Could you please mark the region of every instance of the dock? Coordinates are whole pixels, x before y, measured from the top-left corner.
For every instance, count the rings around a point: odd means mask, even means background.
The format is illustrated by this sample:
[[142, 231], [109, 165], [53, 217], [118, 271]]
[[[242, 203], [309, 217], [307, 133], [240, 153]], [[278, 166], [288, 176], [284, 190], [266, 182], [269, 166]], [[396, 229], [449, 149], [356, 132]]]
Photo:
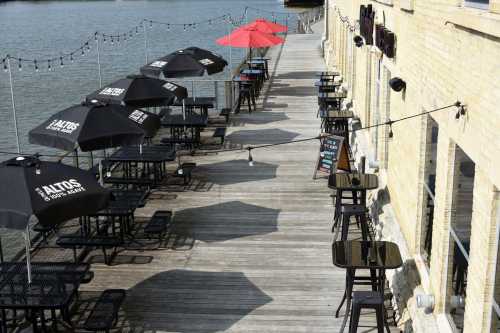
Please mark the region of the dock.
[[[153, 191], [146, 206], [136, 212], [136, 222], [140, 223], [157, 210], [173, 210], [174, 222], [169, 236], [161, 243], [148, 242], [147, 246], [133, 243], [118, 251], [110, 266], [104, 265], [101, 251], [92, 252], [86, 258], [95, 274], [91, 283], [82, 286], [81, 300], [90, 300], [103, 289], [122, 288], [128, 291], [116, 328], [116, 332], [337, 332], [344, 317], [335, 318], [334, 313], [344, 293], [345, 271], [332, 265], [331, 250], [332, 239], [331, 224], [333, 213], [331, 194], [325, 178], [312, 179], [318, 155], [319, 141], [307, 141], [300, 143], [253, 150], [254, 166], [249, 166], [247, 151], [215, 154], [199, 152], [195, 156], [183, 157], [182, 162], [197, 162], [191, 185], [184, 187], [161, 186]], [[257, 111], [249, 114], [244, 108], [239, 114], [232, 116], [225, 143], [226, 148], [291, 141], [318, 136], [320, 121], [316, 116], [317, 106], [316, 72], [326, 70], [320, 52], [321, 32], [289, 35], [285, 45], [269, 50], [271, 77], [258, 101]], [[372, 315], [360, 317], [363, 329], [375, 331], [375, 319]], [[42, 249], [33, 260], [45, 257]]]

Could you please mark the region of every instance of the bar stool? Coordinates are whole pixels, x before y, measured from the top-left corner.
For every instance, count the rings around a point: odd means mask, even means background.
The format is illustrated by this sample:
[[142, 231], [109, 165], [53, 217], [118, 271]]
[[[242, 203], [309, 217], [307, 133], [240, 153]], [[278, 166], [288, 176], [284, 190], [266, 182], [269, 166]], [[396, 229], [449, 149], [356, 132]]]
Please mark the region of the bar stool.
[[246, 84], [240, 84], [238, 103], [236, 110], [239, 112], [242, 104], [244, 104], [246, 99], [247, 103], [249, 112], [250, 114], [252, 111], [252, 101], [254, 102], [254, 106], [255, 108], [255, 103], [253, 99], [253, 94], [251, 86]]
[[[341, 224], [340, 228], [337, 228], [337, 232], [334, 238], [336, 239], [338, 234], [338, 230], [341, 229], [341, 240], [347, 240], [349, 228], [351, 217], [355, 217], [360, 226], [363, 240], [371, 240], [372, 238], [370, 233], [369, 233], [366, 215], [368, 210], [364, 205], [354, 204], [343, 204], [341, 207], [341, 218], [340, 220]], [[335, 230], [335, 224], [333, 228]]]
[[355, 333], [357, 331], [361, 309], [373, 309], [376, 311], [377, 325], [377, 329], [378, 333], [383, 333], [385, 327], [388, 333], [390, 333], [390, 330], [385, 319], [384, 299], [383, 294], [379, 291], [354, 291], [352, 294], [352, 306], [349, 330], [350, 333]]

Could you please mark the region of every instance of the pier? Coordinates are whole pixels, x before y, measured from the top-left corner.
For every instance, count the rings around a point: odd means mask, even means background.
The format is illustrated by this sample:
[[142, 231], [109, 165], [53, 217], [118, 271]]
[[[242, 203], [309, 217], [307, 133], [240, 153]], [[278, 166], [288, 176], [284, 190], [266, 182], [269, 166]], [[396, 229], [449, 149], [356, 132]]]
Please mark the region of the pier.
[[[142, 223], [157, 210], [173, 210], [174, 223], [168, 236], [159, 244], [149, 241], [147, 246], [132, 243], [119, 249], [110, 266], [105, 265], [101, 250], [92, 251], [86, 258], [95, 274], [91, 283], [82, 286], [81, 300], [91, 300], [102, 290], [112, 288], [127, 289], [127, 298], [120, 313], [117, 332], [338, 332], [343, 316], [335, 318], [334, 313], [344, 293], [345, 271], [332, 266], [331, 252], [332, 236], [330, 232], [333, 213], [332, 200], [325, 179], [311, 180], [318, 155], [319, 144], [316, 140], [252, 151], [254, 166], [249, 166], [247, 151], [215, 154], [202, 150], [192, 157], [183, 157], [182, 162], [196, 162], [192, 183], [185, 187], [166, 184], [153, 191], [145, 207], [136, 212], [136, 223]], [[243, 108], [239, 114], [232, 116], [225, 143], [226, 148], [291, 141], [318, 135], [320, 120], [316, 117], [317, 95], [314, 85], [316, 72], [326, 69], [320, 53], [321, 22], [312, 27], [316, 33], [289, 35], [284, 46], [274, 48], [269, 52], [271, 77], [258, 101], [257, 111], [250, 114]], [[72, 259], [71, 251], [51, 248], [42, 249], [35, 252], [34, 261]], [[373, 329], [376, 325], [374, 316], [361, 316], [362, 328]], [[176, 170], [174, 162], [170, 172]]]

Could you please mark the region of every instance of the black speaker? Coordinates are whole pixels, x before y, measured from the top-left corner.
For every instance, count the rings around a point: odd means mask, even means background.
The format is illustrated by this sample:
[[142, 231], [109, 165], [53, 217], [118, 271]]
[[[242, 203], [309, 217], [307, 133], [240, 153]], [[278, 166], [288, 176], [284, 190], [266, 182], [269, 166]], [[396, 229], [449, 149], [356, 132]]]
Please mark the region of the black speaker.
[[384, 33], [385, 29], [383, 25], [381, 24], [376, 24], [375, 27], [375, 44], [383, 53], [384, 47]]
[[357, 47], [359, 48], [360, 47], [364, 44], [363, 39], [362, 37], [357, 35], [357, 36], [354, 37], [353, 40], [356, 46]]
[[402, 79], [398, 77], [394, 77], [389, 80], [389, 85], [394, 91], [398, 92], [406, 88], [406, 83]]

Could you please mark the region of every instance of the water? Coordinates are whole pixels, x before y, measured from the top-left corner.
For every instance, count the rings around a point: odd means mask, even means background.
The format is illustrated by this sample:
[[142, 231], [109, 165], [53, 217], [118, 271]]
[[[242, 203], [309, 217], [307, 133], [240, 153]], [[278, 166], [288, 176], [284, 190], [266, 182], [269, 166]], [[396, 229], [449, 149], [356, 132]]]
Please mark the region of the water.
[[[117, 34], [127, 32], [145, 18], [156, 21], [176, 23], [195, 22], [229, 13], [234, 17], [241, 17], [246, 5], [264, 10], [282, 12], [287, 11], [279, 1], [273, 0], [167, 0], [162, 1], [64, 1], [14, 2], [0, 3], [0, 59], [7, 54], [18, 57], [40, 59], [59, 56], [61, 52], [67, 53], [76, 49], [96, 31], [108, 34]], [[38, 62], [40, 72], [35, 72], [33, 63], [22, 62], [22, 71], [18, 71], [18, 61], [12, 61], [12, 72], [21, 146], [23, 152], [54, 152], [46, 148], [29, 145], [27, 135], [29, 130], [42, 122], [55, 112], [82, 101], [87, 94], [99, 88], [97, 61], [95, 42], [90, 42], [92, 49], [83, 56], [79, 53], [75, 54], [73, 63], [65, 59], [63, 69], [58, 61], [51, 64], [53, 71], [48, 71], [48, 62]], [[216, 44], [215, 39], [229, 33], [230, 26], [220, 22], [210, 25], [206, 24], [184, 30], [182, 26], [168, 29], [166, 25], [147, 26], [148, 51], [149, 59], [162, 56], [178, 49], [194, 46], [210, 49], [222, 55], [229, 61], [229, 49]], [[140, 66], [146, 63], [143, 31], [124, 42], [101, 45], [100, 57], [103, 85], [133, 73], [138, 73]], [[0, 70], [0, 114], [3, 120], [0, 124], [0, 151], [16, 151], [16, 144], [8, 74]], [[8, 257], [22, 249], [22, 236], [18, 233], [2, 231], [3, 247]], [[233, 65], [239, 64], [244, 55], [244, 50], [232, 48]], [[258, 17], [274, 18], [269, 13], [248, 9], [249, 20]], [[229, 79], [229, 68], [223, 73], [200, 79]], [[291, 15], [288, 21], [291, 28], [296, 26], [296, 15]], [[205, 88], [196, 89], [198, 94], [212, 94]], [[278, 23], [285, 23], [285, 15], [276, 15]], [[0, 155], [0, 161], [10, 156]]]

